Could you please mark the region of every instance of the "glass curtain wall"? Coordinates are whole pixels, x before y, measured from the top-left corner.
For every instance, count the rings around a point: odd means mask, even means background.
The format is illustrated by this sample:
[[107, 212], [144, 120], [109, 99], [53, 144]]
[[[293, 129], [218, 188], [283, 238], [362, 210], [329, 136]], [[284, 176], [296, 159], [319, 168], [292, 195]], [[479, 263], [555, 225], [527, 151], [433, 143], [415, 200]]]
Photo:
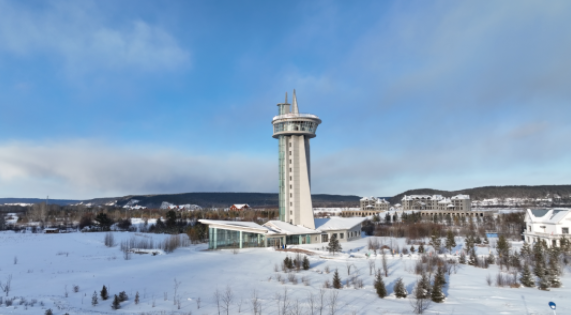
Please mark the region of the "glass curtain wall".
[[286, 140], [286, 136], [279, 136], [279, 217], [281, 221], [285, 222], [285, 211], [286, 213], [285, 204], [285, 184], [286, 150], [286, 146], [287, 142]]
[[240, 231], [228, 230], [216, 228], [209, 228], [209, 249], [239, 248], [256, 247], [265, 247], [265, 236], [262, 234], [252, 233], [246, 232], [242, 232], [241, 245], [240, 242]]

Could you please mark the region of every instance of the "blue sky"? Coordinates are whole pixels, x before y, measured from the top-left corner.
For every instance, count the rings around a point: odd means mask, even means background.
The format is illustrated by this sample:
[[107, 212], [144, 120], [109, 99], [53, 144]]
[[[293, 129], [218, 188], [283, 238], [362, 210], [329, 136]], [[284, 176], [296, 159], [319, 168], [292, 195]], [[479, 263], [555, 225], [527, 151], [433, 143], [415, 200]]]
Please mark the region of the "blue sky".
[[571, 3], [565, 1], [452, 2], [448, 1], [304, 1], [0, 1], [0, 197], [86, 198], [134, 194], [206, 191], [277, 192], [277, 141], [271, 137], [271, 120], [286, 91], [297, 90], [300, 111], [318, 115], [323, 121], [312, 144], [312, 193], [388, 196], [413, 188], [459, 189], [486, 185], [535, 184], [568, 184], [571, 176], [571, 123]]

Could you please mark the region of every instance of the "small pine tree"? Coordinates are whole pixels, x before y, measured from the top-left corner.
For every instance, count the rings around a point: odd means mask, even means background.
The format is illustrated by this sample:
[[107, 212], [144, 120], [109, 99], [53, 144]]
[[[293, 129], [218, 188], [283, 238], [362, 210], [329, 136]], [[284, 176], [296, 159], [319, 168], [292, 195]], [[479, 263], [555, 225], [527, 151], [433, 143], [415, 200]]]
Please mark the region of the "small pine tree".
[[437, 282], [442, 285], [446, 285], [445, 274], [444, 266], [439, 266], [437, 269], [435, 276], [435, 283]]
[[534, 275], [540, 278], [544, 277], [546, 273], [543, 259], [539, 261], [535, 261], [535, 263], [533, 271]]
[[451, 254], [452, 247], [453, 249], [456, 245], [455, 238], [454, 240], [454, 235], [450, 229], [447, 233], [446, 243], [445, 245], [446, 247], [449, 251]]
[[491, 254], [487, 257], [487, 263], [490, 264], [495, 264], [495, 255], [494, 257], [493, 253], [489, 253]]
[[441, 303], [444, 301], [445, 297], [445, 296], [442, 291], [442, 286], [443, 284], [437, 279], [437, 275], [435, 275], [434, 285], [432, 288], [431, 295], [431, 299], [432, 301], [437, 303]]
[[398, 278], [395, 284], [394, 290], [395, 292], [395, 296], [398, 298], [406, 298], [408, 294], [408, 292], [407, 292], [403, 281], [402, 278]]
[[120, 292], [118, 297], [120, 302], [124, 302], [124, 301], [128, 300], [128, 297], [125, 291], [121, 291], [123, 292]]
[[136, 305], [139, 304], [140, 299], [139, 298], [139, 294], [137, 290], [135, 297], [134, 302]]
[[410, 248], [410, 253], [413, 254], [414, 254], [416, 250], [415, 249], [415, 248], [412, 244]]
[[548, 279], [548, 277], [547, 275], [543, 275], [543, 276], [539, 278], [539, 282], [538, 287], [540, 290], [549, 291], [549, 286], [550, 288], [551, 284]]
[[387, 294], [386, 288], [381, 275], [380, 270], [376, 273], [374, 285], [377, 295], [381, 298], [384, 298]]
[[470, 252], [469, 261], [468, 259], [468, 264], [474, 266], [478, 266], [478, 259], [475, 253], [475, 251], [473, 247], [472, 250]]
[[53, 315], [53, 311], [51, 309], [47, 309], [44, 314], [47, 315]]
[[340, 245], [338, 240], [335, 234], [331, 237], [331, 238], [327, 247], [328, 252], [334, 254], [341, 251], [342, 249], [341, 245]]
[[112, 309], [115, 310], [119, 309], [120, 307], [120, 301], [118, 296], [116, 295], [115, 294], [113, 302], [111, 306]]
[[96, 306], [98, 303], [98, 296], [96, 291], [95, 290], [92, 296], [92, 302], [91, 300], [92, 306]]
[[421, 277], [418, 282], [417, 285], [417, 289], [421, 289], [420, 290], [417, 295], [422, 297], [424, 299], [428, 299], [431, 295], [431, 291], [430, 280], [426, 273], [422, 273]]
[[310, 264], [309, 260], [307, 256], [304, 256], [303, 261], [303, 269], [305, 270], [309, 270], [310, 266]]
[[105, 285], [104, 285], [100, 293], [100, 295], [102, 299], [103, 300], [107, 300], [109, 296], [108, 295], [107, 289]]
[[529, 266], [526, 262], [521, 273], [520, 281], [523, 286], [528, 287], [532, 287], [534, 286], [534, 282], [532, 276]]
[[479, 244], [478, 245], [482, 244], [482, 241], [479, 235], [477, 235], [475, 240], [475, 244]]
[[419, 254], [423, 254], [425, 250], [423, 244], [420, 244], [419, 249], [418, 247], [418, 252]]
[[459, 258], [459, 263], [464, 264], [466, 264], [466, 253], [465, 255], [464, 251], [462, 251]]
[[340, 277], [338, 271], [339, 270], [335, 270], [333, 277], [333, 288], [337, 289], [341, 289], [342, 286]]

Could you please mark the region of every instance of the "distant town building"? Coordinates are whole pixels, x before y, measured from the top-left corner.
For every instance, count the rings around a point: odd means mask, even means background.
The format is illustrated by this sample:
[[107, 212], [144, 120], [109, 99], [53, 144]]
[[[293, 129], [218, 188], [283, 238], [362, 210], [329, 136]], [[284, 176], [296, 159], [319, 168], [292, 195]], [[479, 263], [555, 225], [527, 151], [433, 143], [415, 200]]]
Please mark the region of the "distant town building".
[[458, 195], [450, 198], [446, 198], [441, 195], [411, 195], [409, 196], [405, 195], [402, 199], [402, 210], [429, 210], [452, 211], [471, 211], [471, 203], [469, 195]]
[[526, 226], [523, 234], [525, 242], [532, 243], [544, 240], [549, 247], [556, 246], [560, 246], [560, 239], [563, 237], [569, 238], [569, 232], [571, 228], [571, 209], [536, 209], [532, 210], [528, 209], [526, 211], [525, 222]]
[[363, 211], [388, 211], [390, 207], [390, 203], [383, 198], [371, 197], [363, 197], [360, 201], [360, 210]]
[[240, 211], [248, 209], [250, 209], [250, 206], [247, 204], [234, 204], [228, 209], [231, 211]]

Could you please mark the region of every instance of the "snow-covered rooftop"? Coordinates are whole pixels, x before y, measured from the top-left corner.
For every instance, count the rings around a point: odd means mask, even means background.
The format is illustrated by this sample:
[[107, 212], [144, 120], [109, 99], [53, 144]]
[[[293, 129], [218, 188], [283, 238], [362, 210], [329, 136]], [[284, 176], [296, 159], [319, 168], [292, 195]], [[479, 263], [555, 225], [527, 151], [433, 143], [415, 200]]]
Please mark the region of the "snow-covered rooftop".
[[528, 209], [527, 211], [530, 218], [532, 222], [537, 223], [550, 223], [554, 224], [558, 223], [571, 213], [571, 209], [536, 209], [532, 210]]
[[337, 230], [350, 229], [363, 222], [367, 218], [359, 217], [346, 218], [338, 217], [333, 217], [329, 218], [321, 218], [315, 219], [315, 223], [316, 229], [322, 231], [333, 230]]
[[412, 195], [408, 196], [406, 195], [401, 199], [404, 200], [440, 200], [445, 198], [441, 195], [431, 195], [433, 196], [427, 195]]
[[470, 199], [470, 196], [468, 195], [464, 195], [461, 194], [451, 197], [452, 200], [465, 200]]
[[297, 225], [293, 225], [288, 223], [277, 220], [272, 220], [264, 224], [264, 227], [268, 228], [273, 231], [271, 232], [289, 235], [310, 234], [316, 234], [321, 232], [301, 226]]
[[215, 225], [231, 227], [240, 228], [244, 228], [257, 229], [266, 232], [270, 231], [265, 227], [253, 222], [236, 221], [214, 220], [200, 219], [199, 222], [209, 225]]

